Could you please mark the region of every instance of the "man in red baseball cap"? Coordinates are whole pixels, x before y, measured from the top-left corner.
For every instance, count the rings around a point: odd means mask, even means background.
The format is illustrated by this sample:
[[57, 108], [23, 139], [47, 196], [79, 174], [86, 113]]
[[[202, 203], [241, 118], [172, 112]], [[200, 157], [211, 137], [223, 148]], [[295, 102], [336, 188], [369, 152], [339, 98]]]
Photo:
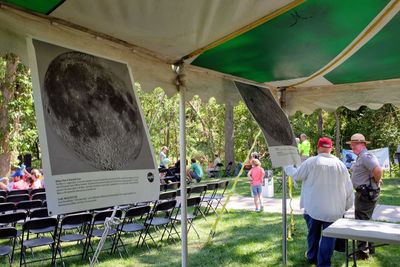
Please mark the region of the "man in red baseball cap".
[[316, 264], [319, 266], [330, 266], [330, 262], [335, 246], [336, 239], [328, 237], [322, 236], [321, 232], [335, 221], [343, 216], [346, 210], [352, 207], [354, 197], [350, 177], [346, 167], [338, 158], [331, 154], [332, 148], [332, 140], [327, 137], [323, 137], [318, 140], [318, 155], [309, 158], [302, 163], [299, 168], [289, 166], [284, 168], [285, 172], [295, 180], [302, 180], [300, 207], [304, 209], [304, 218], [307, 224], [308, 230], [307, 243], [308, 241], [308, 249], [306, 255], [308, 262]]

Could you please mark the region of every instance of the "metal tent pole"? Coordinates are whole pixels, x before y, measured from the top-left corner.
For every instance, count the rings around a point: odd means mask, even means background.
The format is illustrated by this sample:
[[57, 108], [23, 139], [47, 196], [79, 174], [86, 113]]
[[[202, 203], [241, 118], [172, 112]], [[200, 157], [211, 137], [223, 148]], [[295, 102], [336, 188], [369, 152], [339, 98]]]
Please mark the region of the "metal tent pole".
[[286, 202], [287, 194], [287, 178], [286, 174], [284, 170], [282, 170], [282, 187], [283, 191], [282, 202], [282, 248], [282, 257], [283, 265], [286, 266], [287, 264], [287, 212], [286, 214], [287, 208], [287, 200]]
[[183, 70], [182, 69], [183, 65], [180, 65], [177, 74], [177, 82], [177, 87], [180, 93], [179, 116], [179, 121], [180, 129], [179, 133], [180, 137], [180, 177], [181, 203], [181, 234], [182, 256], [182, 267], [186, 267], [188, 263], [187, 254], [188, 256], [187, 237], [187, 204], [186, 169], [186, 145], [185, 118], [185, 108], [186, 88], [182, 84], [182, 82], [179, 77]]

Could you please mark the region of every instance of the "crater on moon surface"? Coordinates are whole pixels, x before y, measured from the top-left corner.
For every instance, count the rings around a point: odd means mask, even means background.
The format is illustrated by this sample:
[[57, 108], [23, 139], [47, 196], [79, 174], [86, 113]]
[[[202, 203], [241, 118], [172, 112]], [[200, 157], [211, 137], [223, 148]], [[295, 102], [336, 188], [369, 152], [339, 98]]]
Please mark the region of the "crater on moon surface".
[[50, 126], [59, 138], [64, 142], [65, 146], [70, 148], [79, 159], [84, 160], [92, 166], [100, 170], [116, 170], [129, 169], [127, 164], [138, 157], [142, 147], [143, 131], [139, 110], [132, 91], [107, 65], [107, 60], [79, 52], [67, 52], [56, 57], [50, 64], [45, 74], [44, 85], [43, 103], [45, 116]]

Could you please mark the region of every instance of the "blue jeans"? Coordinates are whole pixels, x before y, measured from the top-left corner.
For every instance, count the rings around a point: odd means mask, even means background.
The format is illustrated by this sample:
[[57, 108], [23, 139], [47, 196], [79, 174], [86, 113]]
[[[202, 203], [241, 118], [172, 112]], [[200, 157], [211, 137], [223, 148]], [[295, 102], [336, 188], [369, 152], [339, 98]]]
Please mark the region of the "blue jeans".
[[307, 243], [308, 241], [307, 259], [311, 262], [315, 262], [320, 267], [324, 267], [331, 266], [331, 257], [334, 251], [335, 246], [336, 238], [321, 236], [321, 231], [333, 223], [331, 222], [327, 222], [316, 220], [309, 216], [308, 214], [304, 214], [304, 218], [307, 224], [308, 230]]

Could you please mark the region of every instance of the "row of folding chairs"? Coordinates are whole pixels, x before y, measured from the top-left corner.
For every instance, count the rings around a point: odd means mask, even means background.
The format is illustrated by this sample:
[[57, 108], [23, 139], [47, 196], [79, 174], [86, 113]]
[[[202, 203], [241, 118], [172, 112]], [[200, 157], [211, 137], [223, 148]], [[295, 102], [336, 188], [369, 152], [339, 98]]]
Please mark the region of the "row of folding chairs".
[[7, 195], [6, 197], [0, 196], [0, 203], [9, 202], [17, 203], [21, 201], [36, 200], [40, 200], [45, 201], [46, 199], [46, 194], [43, 192], [39, 193], [37, 193], [33, 195], [25, 194], [17, 194]]
[[[21, 244], [20, 263], [26, 264], [26, 250], [41, 246], [51, 246], [51, 262], [55, 263], [58, 254], [63, 264], [62, 244], [69, 242], [79, 242], [82, 246], [82, 259], [94, 251], [92, 239], [96, 237], [101, 237], [104, 230], [103, 226], [106, 218], [111, 216], [112, 210], [107, 210], [67, 215], [59, 218], [41, 218], [48, 216], [46, 208], [37, 209], [25, 203], [40, 203], [33, 201], [27, 201], [15, 204], [7, 203], [15, 206], [14, 212], [0, 215], [0, 232], [4, 230], [4, 234], [0, 233], [0, 237], [8, 237], [15, 231], [9, 228], [16, 227], [18, 222], [23, 223], [21, 231], [17, 231], [16, 235], [20, 240]], [[124, 240], [125, 235], [134, 234], [138, 235], [136, 246], [143, 245], [149, 248], [148, 241], [150, 240], [157, 246], [153, 234], [160, 232], [160, 241], [166, 239], [175, 242], [173, 236], [180, 238], [176, 225], [181, 222], [182, 218], [180, 211], [180, 205], [176, 198], [181, 191], [168, 191], [160, 194], [159, 200], [153, 203], [131, 207], [123, 211], [118, 209], [116, 217], [121, 219], [121, 223], [109, 231], [107, 236], [111, 241], [110, 253], [118, 252], [121, 256], [120, 247], [128, 254]], [[194, 219], [200, 214], [204, 217], [211, 212], [215, 212], [220, 204], [228, 184], [227, 180], [207, 184], [188, 187], [187, 207], [193, 211], [187, 215], [188, 231], [193, 229], [199, 238], [199, 234], [194, 226]], [[11, 263], [13, 258], [15, 243], [14, 237], [14, 244], [8, 253], [0, 255], [8, 255]], [[49, 233], [39, 238], [31, 239], [28, 233], [42, 234]], [[37, 215], [40, 210], [42, 215]]]
[[12, 195], [16, 195], [25, 194], [31, 195], [31, 196], [38, 193], [42, 193], [45, 192], [45, 188], [39, 188], [35, 189], [30, 189], [14, 190], [8, 191], [0, 190], [0, 196], [5, 197]]

